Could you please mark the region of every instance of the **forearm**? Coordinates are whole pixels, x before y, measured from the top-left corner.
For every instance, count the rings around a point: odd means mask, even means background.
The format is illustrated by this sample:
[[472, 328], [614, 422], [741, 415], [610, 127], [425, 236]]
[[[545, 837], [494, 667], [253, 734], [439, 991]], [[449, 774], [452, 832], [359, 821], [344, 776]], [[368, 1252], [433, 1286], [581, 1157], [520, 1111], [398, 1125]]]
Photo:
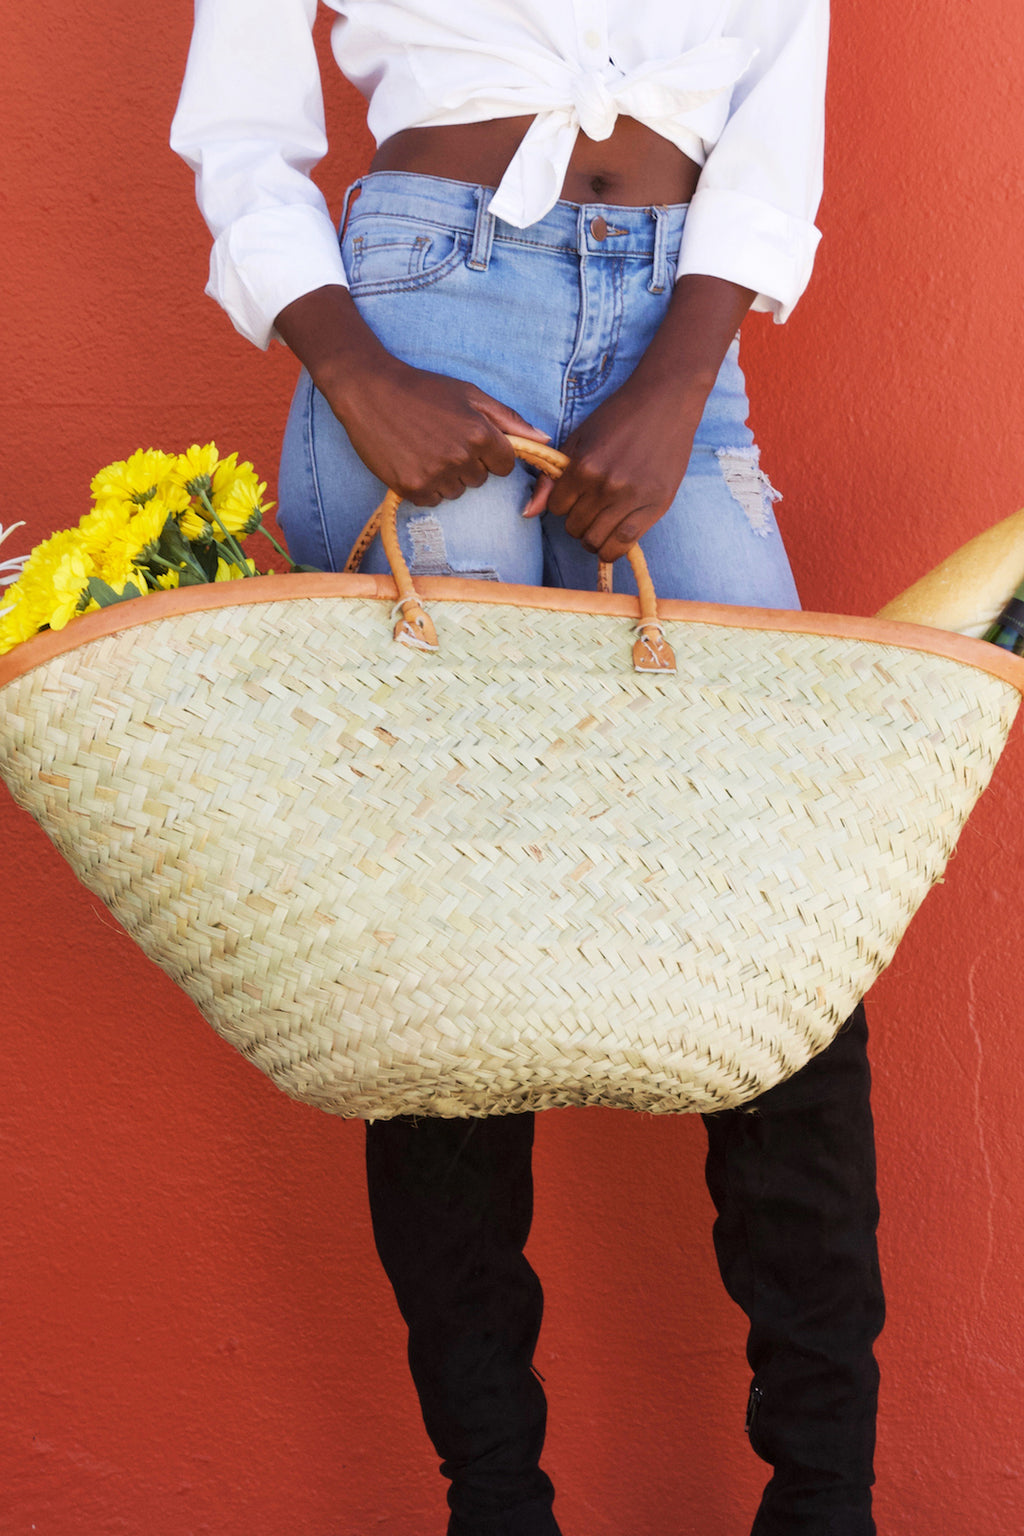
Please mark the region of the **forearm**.
[[275, 329], [309, 373], [314, 383], [342, 420], [353, 388], [369, 371], [386, 372], [394, 360], [361, 317], [348, 289], [339, 284], [322, 287], [305, 294], [285, 307], [276, 317]]
[[699, 275], [685, 275], [676, 282], [668, 311], [627, 386], [663, 402], [659, 415], [677, 415], [680, 431], [696, 425], [705, 403], [714, 386], [723, 359], [756, 295], [753, 291], [717, 277]]
[[343, 285], [325, 285], [288, 304], [276, 317], [276, 330], [305, 367], [341, 423], [355, 451], [375, 476], [418, 506], [434, 506], [482, 483], [490, 473], [509, 474], [516, 462], [507, 438], [510, 433], [546, 442], [548, 436], [511, 409], [468, 382], [414, 368], [389, 354], [360, 315], [349, 291]]
[[525, 515], [536, 516], [545, 509], [566, 517], [566, 529], [605, 560], [616, 559], [667, 511], [685, 475], [695, 433], [727, 350], [756, 294], [721, 278], [688, 274], [677, 281], [665, 318], [631, 376], [560, 445], [572, 461], [557, 486], [542, 476]]

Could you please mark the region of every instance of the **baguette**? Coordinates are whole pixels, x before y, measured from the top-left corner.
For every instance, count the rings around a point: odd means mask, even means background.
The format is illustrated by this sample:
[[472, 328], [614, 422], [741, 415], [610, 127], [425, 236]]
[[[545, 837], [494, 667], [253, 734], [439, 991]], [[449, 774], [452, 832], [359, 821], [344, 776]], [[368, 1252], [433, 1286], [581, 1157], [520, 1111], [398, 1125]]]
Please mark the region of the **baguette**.
[[936, 627], [981, 639], [1024, 579], [1024, 508], [971, 539], [879, 611], [876, 617]]

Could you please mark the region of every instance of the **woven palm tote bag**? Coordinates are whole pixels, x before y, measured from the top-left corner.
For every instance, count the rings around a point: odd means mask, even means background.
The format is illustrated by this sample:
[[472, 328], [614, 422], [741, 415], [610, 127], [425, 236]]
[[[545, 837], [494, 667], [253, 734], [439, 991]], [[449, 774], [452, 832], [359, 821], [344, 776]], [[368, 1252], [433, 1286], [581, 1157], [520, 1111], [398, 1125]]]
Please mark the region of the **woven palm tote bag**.
[[[350, 573], [277, 576], [161, 594], [119, 605], [27, 642], [0, 660], [0, 774], [86, 884], [230, 1042], [291, 1096], [340, 1115], [385, 1118], [401, 1113], [466, 1116], [578, 1104], [703, 1113], [740, 1104], [786, 1077], [824, 1047], [890, 958], [919, 902], [940, 873], [1003, 748], [1024, 687], [1024, 663], [989, 644], [907, 624], [655, 600], [637, 557], [641, 599], [443, 578], [410, 581], [396, 544], [392, 495], [382, 527], [395, 578]], [[525, 457], [557, 472], [560, 456], [519, 442]]]

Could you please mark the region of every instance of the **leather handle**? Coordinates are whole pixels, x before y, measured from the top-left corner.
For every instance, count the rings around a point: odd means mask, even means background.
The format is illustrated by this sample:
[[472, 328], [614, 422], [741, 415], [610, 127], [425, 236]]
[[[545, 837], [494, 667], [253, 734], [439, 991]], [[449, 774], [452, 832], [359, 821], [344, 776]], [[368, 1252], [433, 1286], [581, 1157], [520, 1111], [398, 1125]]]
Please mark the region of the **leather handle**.
[[[438, 649], [436, 630], [422, 604], [398, 541], [396, 518], [402, 497], [391, 489], [371, 516], [356, 541], [344, 568], [347, 572], [357, 570], [370, 543], [379, 531], [397, 591], [394, 639], [419, 649]], [[658, 618], [656, 594], [644, 556], [637, 543], [626, 553], [637, 584], [639, 601], [637, 639], [633, 648], [633, 666], [639, 672], [675, 672], [675, 659]], [[570, 461], [560, 450], [509, 433], [509, 441], [517, 457], [557, 480]], [[612, 591], [611, 564], [599, 562], [598, 591]]]

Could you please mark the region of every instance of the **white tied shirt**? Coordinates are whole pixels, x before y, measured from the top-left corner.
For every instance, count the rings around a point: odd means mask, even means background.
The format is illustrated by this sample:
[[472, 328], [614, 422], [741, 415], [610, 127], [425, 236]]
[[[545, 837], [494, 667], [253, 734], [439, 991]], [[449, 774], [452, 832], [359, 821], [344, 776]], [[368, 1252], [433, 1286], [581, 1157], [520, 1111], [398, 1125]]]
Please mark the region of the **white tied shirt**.
[[[490, 211], [513, 226], [529, 227], [557, 201], [579, 130], [598, 142], [609, 137], [620, 114], [630, 115], [670, 141], [703, 168], [686, 221], [677, 274], [698, 273], [720, 277], [757, 291], [754, 307], [785, 321], [809, 279], [819, 235], [813, 223], [821, 192], [829, 0], [324, 0], [336, 14], [331, 45], [340, 70], [368, 99], [368, 124], [378, 144], [402, 129], [528, 115], [534, 118], [490, 203]], [[276, 315], [291, 301], [325, 284], [347, 283], [334, 224], [310, 171], [327, 151], [322, 92], [312, 36], [317, 0], [195, 0], [195, 29], [170, 143], [196, 172], [198, 203], [214, 237], [208, 292], [221, 303], [244, 336], [266, 347]]]

